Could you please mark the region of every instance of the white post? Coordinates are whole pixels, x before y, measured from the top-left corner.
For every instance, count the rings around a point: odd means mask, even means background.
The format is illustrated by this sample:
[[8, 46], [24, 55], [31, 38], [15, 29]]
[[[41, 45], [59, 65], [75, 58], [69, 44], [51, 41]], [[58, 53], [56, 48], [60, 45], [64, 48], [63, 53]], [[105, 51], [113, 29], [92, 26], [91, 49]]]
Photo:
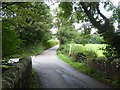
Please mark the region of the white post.
[[69, 57], [71, 54], [71, 46], [73, 45], [69, 44], [70, 46], [69, 53]]

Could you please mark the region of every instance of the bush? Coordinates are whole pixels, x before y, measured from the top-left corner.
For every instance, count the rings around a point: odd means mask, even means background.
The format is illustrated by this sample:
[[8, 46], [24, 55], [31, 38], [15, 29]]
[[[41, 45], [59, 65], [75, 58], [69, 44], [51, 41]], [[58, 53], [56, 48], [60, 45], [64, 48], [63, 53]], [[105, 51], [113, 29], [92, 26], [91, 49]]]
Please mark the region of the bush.
[[86, 56], [82, 53], [78, 53], [76, 56], [76, 60], [74, 61], [84, 62], [86, 60]]
[[52, 39], [48, 40], [47, 44], [48, 42], [48, 48], [50, 48], [58, 44], [59, 42]]
[[69, 45], [67, 44], [65, 45], [60, 45], [60, 48], [57, 50], [61, 51], [62, 54], [64, 54], [68, 55], [69, 53]]
[[86, 57], [90, 59], [97, 58], [97, 53], [94, 51], [90, 50], [86, 50], [85, 52], [84, 50], [84, 55], [85, 53]]
[[118, 56], [116, 50], [115, 52], [115, 48], [111, 47], [113, 46], [107, 45], [104, 49], [103, 47], [104, 52], [103, 53], [107, 58], [111, 60], [115, 58], [119, 58], [116, 56]]
[[19, 50], [21, 41], [15, 30], [12, 28], [5, 27], [4, 24], [3, 22], [3, 26], [4, 26], [3, 28], [2, 32], [3, 30], [2, 35], [2, 55], [3, 59], [5, 57], [10, 57], [12, 55], [16, 54]]

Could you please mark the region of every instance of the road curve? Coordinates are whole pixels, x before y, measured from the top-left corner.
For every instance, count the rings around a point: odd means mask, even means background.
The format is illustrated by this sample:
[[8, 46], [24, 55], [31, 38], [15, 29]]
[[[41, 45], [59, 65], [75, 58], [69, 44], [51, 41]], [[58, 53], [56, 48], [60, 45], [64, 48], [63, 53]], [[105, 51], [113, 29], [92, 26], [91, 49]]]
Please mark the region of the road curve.
[[39, 81], [40, 79], [41, 84], [41, 88], [108, 88], [110, 87], [92, 78], [87, 75], [83, 74], [84, 73], [79, 72], [66, 63], [61, 60], [56, 54], [56, 50], [58, 49], [58, 45], [54, 47], [44, 51], [42, 54], [35, 56], [35, 57], [32, 61], [32, 66], [35, 71], [36, 71]]

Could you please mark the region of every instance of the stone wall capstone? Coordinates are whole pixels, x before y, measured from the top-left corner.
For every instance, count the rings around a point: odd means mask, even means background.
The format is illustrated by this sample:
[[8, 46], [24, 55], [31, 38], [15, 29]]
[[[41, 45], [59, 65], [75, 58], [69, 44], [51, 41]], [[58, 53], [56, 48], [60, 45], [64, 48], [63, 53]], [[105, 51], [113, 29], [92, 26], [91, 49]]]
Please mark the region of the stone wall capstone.
[[7, 90], [8, 88], [12, 88], [14, 90], [16, 88], [29, 88], [30, 80], [31, 80], [32, 68], [32, 62], [30, 57], [27, 57], [19, 59], [19, 62], [14, 65], [13, 68], [11, 68], [5, 71], [2, 75], [2, 90]]

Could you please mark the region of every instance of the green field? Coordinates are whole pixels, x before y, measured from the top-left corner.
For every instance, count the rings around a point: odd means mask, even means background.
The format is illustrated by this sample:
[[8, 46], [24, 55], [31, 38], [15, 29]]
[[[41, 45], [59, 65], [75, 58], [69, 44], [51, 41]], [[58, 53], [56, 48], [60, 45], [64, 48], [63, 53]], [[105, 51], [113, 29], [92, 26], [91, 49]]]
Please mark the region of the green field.
[[100, 48], [102, 48], [106, 46], [105, 44], [84, 44], [86, 45], [78, 44], [72, 44], [72, 51], [77, 52], [82, 51], [83, 52], [88, 51], [95, 52], [97, 55], [97, 57], [105, 57], [103, 54], [103, 50], [100, 50]]

